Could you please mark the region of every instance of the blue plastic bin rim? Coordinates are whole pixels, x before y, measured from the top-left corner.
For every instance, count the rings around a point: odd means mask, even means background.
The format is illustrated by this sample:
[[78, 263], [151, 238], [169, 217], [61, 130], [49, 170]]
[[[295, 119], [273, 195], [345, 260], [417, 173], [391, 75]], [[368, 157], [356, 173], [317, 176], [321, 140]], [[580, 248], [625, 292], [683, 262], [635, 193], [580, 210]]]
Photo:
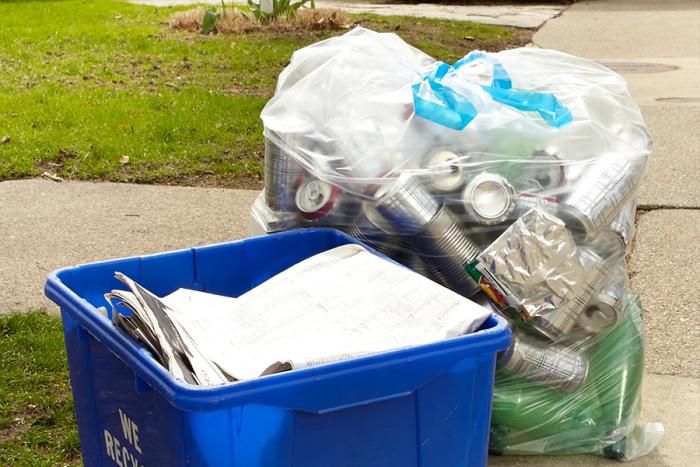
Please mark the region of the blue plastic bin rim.
[[[507, 348], [511, 340], [511, 330], [506, 320], [502, 317], [492, 314], [477, 332], [429, 344], [392, 350], [353, 359], [266, 376], [251, 380], [215, 386], [203, 386], [193, 385], [177, 379], [152, 357], [150, 353], [117, 328], [88, 301], [80, 297], [62, 282], [61, 278], [64, 274], [89, 265], [102, 264], [125, 259], [141, 259], [165, 254], [196, 250], [202, 246], [102, 262], [89, 263], [58, 269], [49, 274], [45, 287], [45, 294], [86, 331], [109, 349], [133, 371], [136, 377], [158, 392], [174, 406], [182, 410], [203, 411], [254, 403], [261, 392], [272, 389], [277, 390], [284, 386], [312, 382], [320, 377], [326, 378], [345, 373], [385, 366], [393, 360], [408, 360], [427, 355], [447, 354], [469, 347], [469, 358], [482, 354], [499, 352]], [[360, 243], [338, 230], [319, 228], [303, 229], [308, 232], [331, 232], [347, 239], [348, 243]], [[268, 237], [294, 235], [295, 230], [265, 235]], [[229, 245], [250, 240], [244, 239], [235, 241], [212, 244], [207, 246]]]

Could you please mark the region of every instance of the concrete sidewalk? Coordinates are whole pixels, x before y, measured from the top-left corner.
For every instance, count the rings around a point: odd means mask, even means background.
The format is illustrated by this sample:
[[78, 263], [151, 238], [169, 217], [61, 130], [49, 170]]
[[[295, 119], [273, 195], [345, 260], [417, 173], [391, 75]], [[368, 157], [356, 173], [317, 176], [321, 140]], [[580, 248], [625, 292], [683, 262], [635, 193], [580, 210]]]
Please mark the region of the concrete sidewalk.
[[248, 210], [257, 193], [252, 191], [101, 183], [70, 182], [58, 183], [42, 179], [0, 182], [0, 249], [3, 253], [0, 265], [0, 313], [42, 308], [55, 310], [42, 291], [47, 274], [56, 268], [105, 259], [156, 252], [242, 238], [247, 235]]

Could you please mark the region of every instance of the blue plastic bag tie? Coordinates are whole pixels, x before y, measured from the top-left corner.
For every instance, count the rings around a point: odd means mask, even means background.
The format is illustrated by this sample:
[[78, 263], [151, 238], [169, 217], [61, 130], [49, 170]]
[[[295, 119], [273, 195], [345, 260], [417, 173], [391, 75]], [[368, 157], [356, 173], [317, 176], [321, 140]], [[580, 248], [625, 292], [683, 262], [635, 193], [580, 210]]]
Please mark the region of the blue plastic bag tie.
[[[462, 130], [477, 116], [477, 110], [465, 96], [456, 92], [449, 87], [439, 82], [452, 68], [449, 64], [442, 63], [434, 70], [426, 75], [417, 83], [412, 86], [415, 114], [425, 119], [454, 130]], [[428, 83], [435, 101], [420, 97], [421, 86], [424, 81]]]
[[466, 64], [479, 59], [485, 60], [493, 66], [493, 77], [491, 85], [481, 85], [482, 89], [491, 95], [494, 100], [522, 111], [536, 112], [551, 126], [558, 128], [572, 122], [573, 118], [569, 109], [565, 106], [552, 94], [513, 90], [511, 78], [500, 62], [485, 52], [476, 51], [457, 61], [454, 66], [455, 70]]

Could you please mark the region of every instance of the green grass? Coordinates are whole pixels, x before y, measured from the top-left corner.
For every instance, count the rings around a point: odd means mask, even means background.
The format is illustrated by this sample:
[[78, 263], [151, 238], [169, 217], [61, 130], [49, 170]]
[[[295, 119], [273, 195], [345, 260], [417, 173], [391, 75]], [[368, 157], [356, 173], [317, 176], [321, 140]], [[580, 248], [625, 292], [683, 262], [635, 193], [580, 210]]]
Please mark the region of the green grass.
[[0, 466], [40, 466], [79, 465], [80, 459], [79, 442], [75, 421], [60, 319], [37, 312], [26, 314], [0, 315], [0, 396]]
[[[176, 9], [147, 7], [109, 0], [69, 1], [0, 1], [0, 138], [8, 134], [11, 142], [0, 145], [0, 180], [37, 176], [46, 170], [68, 178], [158, 183], [259, 187], [263, 172], [260, 111], [273, 92], [276, 79], [295, 49], [343, 31], [258, 32], [239, 36], [205, 36], [168, 29], [167, 20]], [[529, 36], [521, 31], [462, 22], [365, 15], [355, 17], [360, 24], [374, 29], [397, 32], [409, 42], [442, 60], [453, 61], [473, 48], [496, 49], [525, 41]], [[129, 156], [128, 164], [119, 164], [122, 156]]]

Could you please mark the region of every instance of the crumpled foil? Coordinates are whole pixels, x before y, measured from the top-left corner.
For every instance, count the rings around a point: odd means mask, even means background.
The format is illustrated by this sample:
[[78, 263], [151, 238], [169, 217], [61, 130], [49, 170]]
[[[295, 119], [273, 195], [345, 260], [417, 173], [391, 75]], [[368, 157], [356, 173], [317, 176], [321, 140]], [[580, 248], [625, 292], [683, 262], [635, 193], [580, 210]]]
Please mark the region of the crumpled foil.
[[527, 319], [547, 313], [580, 296], [586, 287], [586, 272], [579, 259], [576, 245], [564, 222], [552, 215], [538, 208], [533, 208], [514, 223], [495, 241], [479, 255], [477, 268], [483, 275], [485, 280], [500, 293], [510, 306], [521, 312]]

